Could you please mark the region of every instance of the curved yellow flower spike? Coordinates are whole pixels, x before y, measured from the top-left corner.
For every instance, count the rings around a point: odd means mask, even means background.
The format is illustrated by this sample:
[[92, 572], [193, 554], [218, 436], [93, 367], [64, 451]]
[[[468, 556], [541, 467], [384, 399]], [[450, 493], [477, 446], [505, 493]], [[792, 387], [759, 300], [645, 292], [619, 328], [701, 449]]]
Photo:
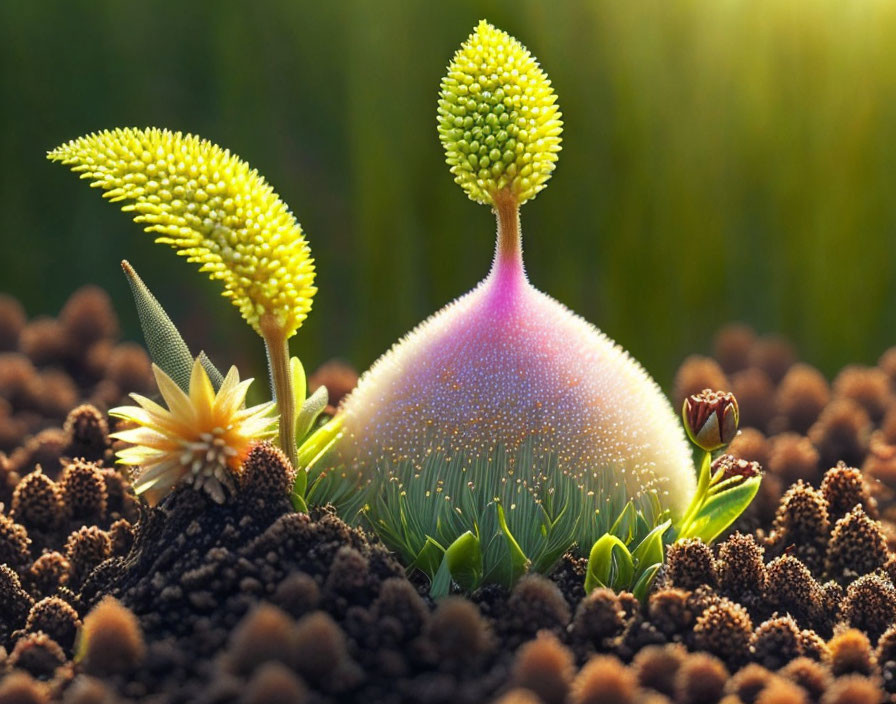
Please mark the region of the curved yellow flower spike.
[[91, 134], [66, 143], [48, 153], [48, 158], [70, 166], [113, 202], [124, 201], [123, 211], [135, 213], [134, 221], [145, 224], [145, 231], [159, 233], [156, 241], [170, 245], [212, 278], [224, 281], [224, 295], [230, 297], [248, 323], [264, 338], [262, 318], [269, 320], [287, 340], [301, 326], [312, 304], [315, 270], [308, 245], [296, 218], [261, 175], [233, 153], [194, 135], [154, 128], [144, 129], [125, 128]]
[[560, 148], [562, 121], [550, 80], [530, 53], [519, 41], [483, 20], [456, 53], [441, 84], [438, 112], [438, 130], [454, 179], [475, 202], [494, 205], [497, 192], [508, 191], [518, 205], [534, 197], [546, 184], [554, 168]]

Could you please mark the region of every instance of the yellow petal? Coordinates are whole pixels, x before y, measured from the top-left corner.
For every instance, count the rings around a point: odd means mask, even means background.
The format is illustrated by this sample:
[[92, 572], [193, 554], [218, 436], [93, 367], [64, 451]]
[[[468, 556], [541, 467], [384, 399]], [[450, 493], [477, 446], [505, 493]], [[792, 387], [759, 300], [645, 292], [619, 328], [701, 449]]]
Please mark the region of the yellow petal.
[[210, 380], [198, 357], [194, 362], [192, 369], [189, 387], [189, 400], [199, 423], [206, 424], [211, 420], [211, 414], [215, 401], [215, 392]]
[[195, 420], [195, 414], [190, 399], [184, 391], [164, 372], [154, 363], [152, 368], [160, 391], [167, 404], [169, 409], [172, 414], [185, 421], [188, 419]]

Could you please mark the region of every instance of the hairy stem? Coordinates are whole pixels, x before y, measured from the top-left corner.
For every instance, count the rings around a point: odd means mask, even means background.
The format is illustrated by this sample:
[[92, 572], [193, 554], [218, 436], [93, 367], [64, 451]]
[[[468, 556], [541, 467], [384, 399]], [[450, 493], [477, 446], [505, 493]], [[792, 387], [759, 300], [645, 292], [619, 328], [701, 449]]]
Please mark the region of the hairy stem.
[[297, 453], [295, 433], [295, 402], [289, 365], [288, 341], [282, 329], [271, 316], [265, 315], [259, 321], [265, 343], [272, 385], [279, 415], [279, 438], [281, 450], [286, 454], [297, 471]]
[[502, 190], [493, 195], [494, 210], [497, 220], [497, 242], [495, 256], [495, 265], [502, 261], [522, 267], [522, 244], [519, 211], [519, 204], [515, 196], [509, 190]]

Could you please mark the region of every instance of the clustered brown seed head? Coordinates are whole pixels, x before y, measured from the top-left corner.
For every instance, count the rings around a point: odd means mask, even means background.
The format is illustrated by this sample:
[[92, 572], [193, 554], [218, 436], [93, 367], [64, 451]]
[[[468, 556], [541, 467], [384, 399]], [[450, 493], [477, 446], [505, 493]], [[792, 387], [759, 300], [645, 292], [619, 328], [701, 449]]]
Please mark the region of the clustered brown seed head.
[[31, 632], [44, 632], [67, 651], [71, 651], [74, 644], [76, 634], [81, 625], [81, 621], [75, 609], [65, 601], [57, 597], [46, 597], [33, 605], [28, 615], [25, 625], [25, 630]]
[[738, 401], [740, 413], [740, 423], [745, 427], [751, 427], [766, 430], [773, 418], [775, 387], [768, 375], [763, 371], [757, 368], [749, 368], [731, 375], [730, 380], [731, 391]]
[[584, 665], [572, 684], [570, 700], [575, 704], [601, 704], [606, 702], [613, 704], [635, 704], [637, 695], [637, 681], [632, 671], [624, 666], [615, 656], [595, 655]]
[[787, 484], [801, 480], [812, 482], [817, 480], [819, 474], [818, 470], [820, 455], [806, 436], [788, 432], [775, 436], [770, 444], [771, 448], [766, 469], [778, 476]]
[[832, 673], [836, 676], [855, 673], [866, 675], [872, 674], [876, 663], [876, 658], [867, 635], [857, 629], [851, 628], [835, 634], [828, 644], [828, 663]]
[[718, 701], [721, 697], [729, 677], [729, 672], [719, 659], [707, 653], [696, 653], [685, 659], [679, 668], [676, 675], [676, 685], [675, 700], [683, 704], [707, 704]]
[[755, 331], [747, 325], [740, 323], [731, 323], [721, 328], [714, 337], [713, 344], [713, 355], [725, 372], [730, 374], [748, 368], [750, 361], [750, 351], [755, 343], [757, 338]]
[[78, 646], [80, 659], [86, 672], [96, 675], [109, 675], [128, 672], [138, 665], [145, 655], [146, 649], [141, 628], [135, 615], [114, 598], [107, 596], [87, 614], [84, 620]]
[[268, 441], [254, 444], [251, 448], [243, 464], [240, 478], [243, 489], [263, 497], [279, 498], [288, 495], [292, 490], [296, 477], [296, 473], [285, 453]]
[[856, 505], [847, 515], [837, 521], [831, 533], [826, 556], [826, 571], [833, 578], [841, 580], [870, 573], [884, 566], [889, 555], [886, 539], [882, 532], [880, 524], [868, 517], [860, 505]]
[[833, 679], [829, 670], [820, 663], [808, 657], [800, 657], [793, 660], [778, 672], [783, 677], [804, 689], [812, 701], [819, 701], [824, 693], [828, 690]]
[[536, 694], [544, 704], [563, 704], [566, 700], [575, 672], [575, 665], [572, 653], [550, 632], [542, 632], [534, 639], [523, 645], [516, 654], [511, 680], [512, 685], [526, 689]]
[[755, 661], [767, 668], [776, 670], [792, 660], [803, 655], [801, 632], [798, 625], [790, 615], [773, 617], [760, 624], [756, 629], [751, 642], [751, 646]]
[[59, 484], [60, 489], [67, 512], [72, 518], [100, 520], [106, 515], [108, 496], [105, 480], [100, 470], [95, 464], [79, 460], [75, 460], [65, 466]]
[[819, 452], [822, 465], [832, 466], [841, 460], [850, 465], [860, 465], [866, 453], [871, 431], [873, 426], [870, 418], [862, 406], [850, 399], [841, 397], [835, 399], [825, 407], [818, 419], [808, 431], [808, 437]]
[[765, 598], [770, 607], [794, 614], [800, 614], [812, 621], [823, 609], [823, 591], [806, 566], [794, 556], [784, 555], [770, 562], [767, 567], [767, 578]]
[[491, 650], [495, 646], [491, 629], [486, 621], [482, 618], [478, 609], [469, 601], [459, 598], [449, 597], [441, 602], [435, 610], [427, 625], [426, 632], [433, 643], [439, 657], [463, 661], [473, 659]]
[[41, 632], [34, 632], [25, 635], [18, 639], [9, 657], [9, 664], [11, 668], [22, 670], [37, 678], [46, 679], [52, 676], [57, 668], [65, 663], [66, 657], [61, 647], [48, 634]]
[[728, 697], [736, 697], [740, 701], [745, 703], [754, 704], [759, 694], [775, 680], [773, 674], [763, 666], [755, 663], [750, 663], [732, 675], [727, 684], [725, 690]]
[[37, 681], [29, 674], [21, 670], [14, 670], [0, 680], [0, 702], [6, 702], [10, 704], [46, 704], [50, 701], [48, 688], [46, 684]]
[[693, 640], [698, 649], [713, 653], [731, 665], [736, 666], [748, 660], [750, 643], [753, 632], [753, 626], [749, 614], [741, 605], [726, 599], [721, 599], [704, 610], [697, 618], [693, 631]]
[[60, 428], [48, 428], [31, 437], [11, 455], [10, 460], [13, 469], [21, 475], [25, 474], [40, 466], [45, 473], [54, 478], [58, 475], [61, 468], [61, 459], [65, 446], [65, 434]]
[[565, 630], [570, 620], [570, 611], [567, 601], [555, 583], [541, 575], [529, 574], [520, 579], [508, 599], [508, 609], [511, 615], [508, 627], [520, 635], [531, 638], [540, 630], [548, 630], [558, 634]]
[[82, 526], [80, 529], [70, 535], [65, 546], [65, 556], [70, 565], [69, 579], [70, 583], [79, 584], [88, 575], [91, 570], [111, 555], [112, 546], [108, 534], [96, 526]]
[[782, 337], [775, 335], [767, 335], [757, 339], [755, 343], [750, 349], [747, 365], [759, 368], [766, 372], [775, 384], [779, 383], [789, 369], [796, 361], [796, 352], [792, 344]]
[[12, 499], [11, 517], [27, 528], [43, 530], [52, 529], [62, 516], [63, 502], [58, 486], [53, 480], [43, 474], [39, 467], [32, 472], [26, 475], [20, 480], [15, 488]]
[[731, 597], [742, 597], [750, 595], [761, 595], [765, 588], [767, 576], [764, 561], [764, 548], [758, 544], [753, 536], [737, 532], [719, 545], [716, 566], [720, 590]]
[[884, 370], [876, 367], [864, 367], [856, 365], [844, 367], [836, 377], [833, 384], [833, 392], [835, 397], [849, 398], [863, 407], [873, 422], [879, 423], [892, 401], [892, 391], [889, 376]]
[[775, 408], [780, 420], [779, 431], [791, 431], [805, 435], [830, 401], [830, 390], [827, 380], [816, 368], [799, 362], [789, 369], [777, 389], [775, 399]]
[[27, 573], [27, 580], [32, 591], [39, 595], [51, 595], [59, 586], [64, 586], [67, 582], [71, 566], [67, 558], [59, 552], [49, 551], [44, 553], [34, 561]]
[[632, 662], [632, 667], [641, 686], [654, 690], [669, 697], [674, 697], [678, 670], [688, 655], [687, 651], [684, 646], [678, 643], [662, 645], [650, 645], [643, 648], [636, 654]]
[[877, 574], [866, 574], [850, 584], [846, 592], [846, 599], [843, 605], [843, 614], [850, 625], [865, 632], [873, 639], [877, 639], [896, 619], [896, 590], [888, 577]]
[[690, 592], [679, 588], [663, 588], [655, 591], [648, 597], [647, 610], [650, 623], [666, 636], [671, 637], [689, 630], [693, 624], [695, 616]]
[[576, 638], [583, 642], [589, 643], [599, 650], [610, 640], [621, 634], [625, 624], [625, 615], [618, 596], [613, 590], [606, 588], [598, 588], [593, 590], [579, 602], [572, 625], [572, 632]]
[[773, 531], [783, 540], [794, 544], [798, 541], [825, 542], [830, 529], [830, 523], [828, 515], [828, 504], [821, 492], [799, 479], [784, 494], [775, 519]]
[[91, 404], [83, 404], [71, 410], [66, 417], [63, 428], [66, 438], [65, 455], [69, 457], [78, 458], [94, 462], [108, 459], [109, 437], [109, 431], [108, 422], [104, 414]]
[[667, 554], [667, 565], [669, 581], [675, 586], [684, 589], [693, 589], [702, 585], [715, 586], [717, 582], [713, 554], [709, 547], [702, 541], [698, 539], [685, 539], [678, 541], [669, 547]]
[[833, 522], [846, 515], [857, 505], [861, 506], [868, 515], [874, 517], [875, 513], [874, 501], [871, 497], [860, 470], [854, 467], [850, 467], [840, 462], [825, 473], [821, 487], [822, 493], [828, 505], [830, 516]]
[[0, 514], [0, 563], [7, 565], [15, 569], [22, 569], [30, 560], [30, 541], [26, 529], [5, 515]]

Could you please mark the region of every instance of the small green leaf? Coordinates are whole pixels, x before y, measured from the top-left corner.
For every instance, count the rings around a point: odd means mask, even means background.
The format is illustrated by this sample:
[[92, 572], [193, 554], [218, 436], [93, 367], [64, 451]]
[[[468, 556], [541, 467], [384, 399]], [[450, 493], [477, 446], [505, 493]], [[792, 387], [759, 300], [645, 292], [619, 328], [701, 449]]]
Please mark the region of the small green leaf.
[[446, 557], [442, 559], [441, 563], [431, 582], [430, 595], [433, 599], [437, 599], [445, 597], [450, 593], [451, 583], [451, 574]]
[[595, 542], [590, 552], [586, 572], [585, 587], [586, 593], [590, 593], [594, 589], [601, 586], [611, 587], [615, 589], [623, 589], [630, 586], [634, 573], [634, 566], [631, 554], [625, 544], [615, 535], [607, 533]]
[[664, 548], [663, 537], [665, 533], [671, 525], [671, 520], [666, 520], [648, 533], [647, 535], [632, 552], [632, 557], [638, 569], [642, 569], [642, 566], [664, 562]]
[[758, 491], [761, 480], [761, 476], [754, 476], [746, 479], [739, 484], [720, 493], [709, 497], [694, 517], [686, 531], [680, 538], [699, 538], [709, 544], [732, 524], [743, 512], [749, 505]]
[[334, 418], [314, 432], [302, 444], [298, 449], [296, 472], [296, 479], [293, 492], [304, 497], [307, 488], [308, 472], [314, 464], [330, 450], [340, 436], [342, 424], [341, 418]]
[[433, 578], [443, 560], [446, 551], [440, 544], [428, 535], [423, 546], [410, 566], [423, 572], [431, 578]]
[[620, 538], [624, 543], [630, 542], [637, 524], [637, 512], [633, 503], [629, 500], [608, 532]]
[[529, 561], [510, 531], [507, 525], [506, 518], [503, 507], [498, 501], [496, 507], [499, 524], [509, 551], [511, 571], [509, 576], [510, 584], [504, 585], [510, 587], [528, 570]]
[[445, 559], [453, 579], [461, 588], [467, 591], [472, 591], [478, 586], [483, 574], [483, 558], [480, 541], [471, 531], [466, 531], [445, 550]]
[[632, 590], [633, 595], [640, 601], [644, 602], [656, 576], [662, 566], [662, 562], [650, 565], [641, 574]]
[[290, 360], [290, 373], [292, 378], [293, 392], [296, 408], [301, 408], [302, 404], [304, 403], [307, 391], [306, 384], [306, 376], [304, 368], [299, 358], [294, 356]]
[[307, 513], [308, 511], [307, 505], [303, 496], [298, 494], [293, 491], [290, 496], [293, 507], [296, 512], [303, 513]]
[[127, 261], [123, 261], [122, 266], [133, 294], [141, 326], [150, 356], [154, 363], [173, 380], [185, 392], [189, 392], [189, 383], [194, 359], [181, 335], [165, 311], [136, 272]]
[[300, 442], [308, 435], [317, 419], [326, 407], [329, 399], [327, 389], [321, 386], [299, 406], [299, 410], [296, 419], [296, 438]]

